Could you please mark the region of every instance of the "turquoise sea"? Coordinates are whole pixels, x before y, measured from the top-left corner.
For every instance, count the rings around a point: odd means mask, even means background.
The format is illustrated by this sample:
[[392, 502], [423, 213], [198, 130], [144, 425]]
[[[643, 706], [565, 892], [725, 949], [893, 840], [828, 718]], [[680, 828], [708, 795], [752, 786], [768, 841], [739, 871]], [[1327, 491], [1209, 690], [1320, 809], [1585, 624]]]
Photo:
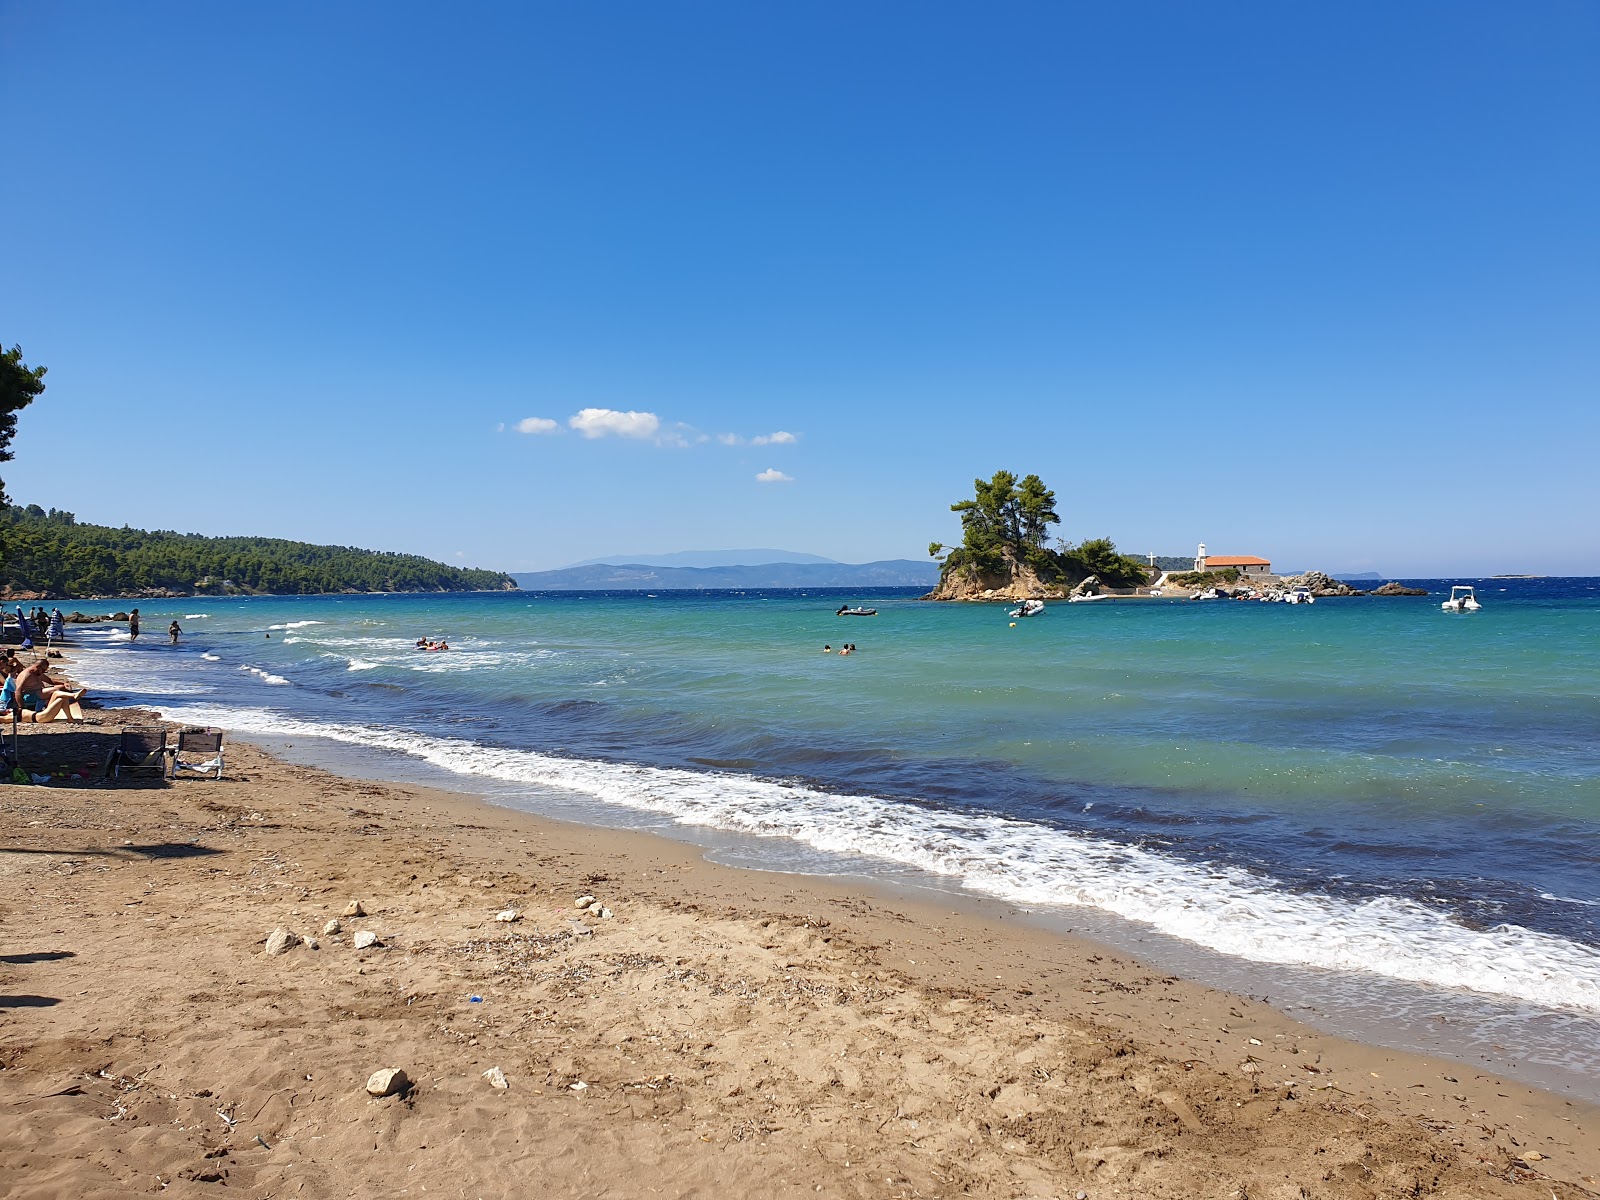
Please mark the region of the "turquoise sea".
[[[787, 869], [854, 872], [991, 897], [1223, 984], [1264, 995], [1338, 1030], [1460, 1055], [1576, 1091], [1600, 1073], [1600, 579], [1425, 581], [1431, 597], [1327, 599], [1310, 606], [1164, 600], [1052, 606], [1042, 617], [1010, 623], [1003, 606], [926, 604], [907, 592], [527, 593], [190, 600], [143, 608], [145, 636], [130, 644], [124, 627], [86, 627], [81, 672], [90, 684], [182, 720], [222, 726], [336, 765], [484, 791], [499, 803], [677, 831], [715, 844], [726, 857]], [[1484, 611], [1457, 617], [1438, 608], [1450, 582], [1476, 582]], [[876, 618], [835, 617], [844, 602], [876, 605]], [[419, 637], [448, 637], [449, 653], [415, 650]], [[172, 618], [185, 630], [175, 649], [163, 632]]]

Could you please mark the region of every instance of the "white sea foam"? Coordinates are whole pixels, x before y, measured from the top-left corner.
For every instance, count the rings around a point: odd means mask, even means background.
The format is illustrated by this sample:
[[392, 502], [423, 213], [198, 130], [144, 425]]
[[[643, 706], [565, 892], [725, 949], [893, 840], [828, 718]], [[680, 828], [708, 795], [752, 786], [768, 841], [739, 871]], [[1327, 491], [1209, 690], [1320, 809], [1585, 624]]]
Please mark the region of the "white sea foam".
[[323, 624], [323, 622], [315, 620], [302, 620], [270, 625], [267, 627], [272, 630], [283, 630], [303, 628], [310, 626]]
[[278, 686], [289, 686], [291, 681], [283, 677], [254, 666], [241, 665], [240, 670], [256, 676], [265, 683]]
[[319, 723], [260, 710], [182, 704], [167, 715], [247, 733], [320, 737], [405, 753], [449, 771], [554, 789], [670, 817], [678, 823], [791, 840], [827, 852], [864, 856], [921, 869], [984, 893], [1029, 906], [1092, 906], [1213, 950], [1253, 961], [1372, 973], [1407, 981], [1518, 999], [1540, 1005], [1600, 1012], [1600, 951], [1513, 925], [1475, 931], [1426, 906], [1398, 897], [1356, 901], [1289, 892], [1238, 868], [1200, 863], [1002, 816], [937, 811], [868, 796], [844, 796], [749, 776], [569, 759], [381, 728]]
[[201, 657], [205, 660], [214, 662], [221, 661], [219, 656], [208, 652], [204, 652]]
[[193, 614], [186, 614], [183, 619], [188, 620], [205, 619], [209, 617], [209, 614], [205, 613], [197, 613]]

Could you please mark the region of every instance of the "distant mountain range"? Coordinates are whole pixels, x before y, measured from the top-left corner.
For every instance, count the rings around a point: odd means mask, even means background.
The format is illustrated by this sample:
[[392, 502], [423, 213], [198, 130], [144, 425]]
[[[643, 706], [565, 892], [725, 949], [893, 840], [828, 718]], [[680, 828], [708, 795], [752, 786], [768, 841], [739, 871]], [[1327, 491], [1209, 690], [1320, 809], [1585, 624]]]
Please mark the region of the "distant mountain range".
[[710, 566], [660, 566], [647, 563], [594, 563], [551, 571], [515, 574], [513, 578], [523, 590], [672, 590], [798, 588], [863, 588], [910, 586], [931, 588], [938, 582], [939, 568], [936, 562], [899, 559], [857, 564], [834, 563], [827, 560]]
[[735, 549], [731, 550], [694, 550], [652, 555], [611, 555], [585, 560], [569, 565], [575, 567], [601, 565], [673, 567], [702, 567], [757, 566], [782, 563], [834, 564], [838, 561], [811, 554], [774, 549]]

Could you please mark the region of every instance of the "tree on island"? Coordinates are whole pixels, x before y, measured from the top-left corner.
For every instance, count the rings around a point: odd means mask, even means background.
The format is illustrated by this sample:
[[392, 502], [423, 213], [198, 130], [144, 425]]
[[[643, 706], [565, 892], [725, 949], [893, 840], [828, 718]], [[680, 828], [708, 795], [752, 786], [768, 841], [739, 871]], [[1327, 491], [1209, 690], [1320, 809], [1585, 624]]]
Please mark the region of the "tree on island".
[[941, 543], [930, 543], [930, 557], [943, 555], [941, 581], [960, 576], [976, 579], [999, 576], [1014, 577], [1020, 568], [1030, 569], [1046, 587], [1070, 587], [1093, 574], [1109, 587], [1135, 586], [1147, 580], [1144, 564], [1119, 553], [1110, 538], [1094, 538], [1077, 545], [1058, 542], [1054, 549], [1047, 545], [1050, 527], [1060, 523], [1055, 494], [1033, 473], [1019, 480], [1014, 473], [1001, 469], [990, 480], [974, 479], [974, 496], [951, 505], [951, 510], [960, 514], [964, 533], [961, 546], [947, 550]]
[[[47, 367], [30, 368], [23, 362], [20, 345], [15, 345], [9, 350], [0, 350], [0, 462], [12, 460], [14, 456], [9, 448], [16, 431], [17, 421], [16, 413], [28, 405], [46, 389], [43, 380]], [[0, 480], [0, 504], [6, 503], [4, 484]]]

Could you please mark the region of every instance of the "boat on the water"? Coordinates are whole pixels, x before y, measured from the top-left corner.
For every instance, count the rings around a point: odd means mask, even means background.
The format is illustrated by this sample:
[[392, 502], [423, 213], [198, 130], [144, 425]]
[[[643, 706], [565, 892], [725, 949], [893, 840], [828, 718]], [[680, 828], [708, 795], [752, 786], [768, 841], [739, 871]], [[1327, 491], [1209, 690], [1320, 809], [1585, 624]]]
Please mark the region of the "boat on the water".
[[1479, 611], [1483, 606], [1476, 598], [1474, 587], [1469, 585], [1452, 585], [1450, 598], [1441, 604], [1442, 610], [1446, 612], [1462, 613]]
[[1078, 603], [1109, 600], [1113, 598], [1111, 595], [1104, 593], [1074, 595], [1069, 597], [1068, 603]]
[[841, 606], [836, 612], [836, 616], [876, 616], [878, 611], [874, 608]]
[[1011, 610], [1008, 615], [1013, 618], [1038, 616], [1045, 612], [1045, 605], [1043, 601], [1038, 599], [1028, 599], [1016, 608]]
[[1301, 586], [1295, 588], [1284, 597], [1284, 602], [1292, 604], [1312, 604], [1316, 601], [1308, 587]]

